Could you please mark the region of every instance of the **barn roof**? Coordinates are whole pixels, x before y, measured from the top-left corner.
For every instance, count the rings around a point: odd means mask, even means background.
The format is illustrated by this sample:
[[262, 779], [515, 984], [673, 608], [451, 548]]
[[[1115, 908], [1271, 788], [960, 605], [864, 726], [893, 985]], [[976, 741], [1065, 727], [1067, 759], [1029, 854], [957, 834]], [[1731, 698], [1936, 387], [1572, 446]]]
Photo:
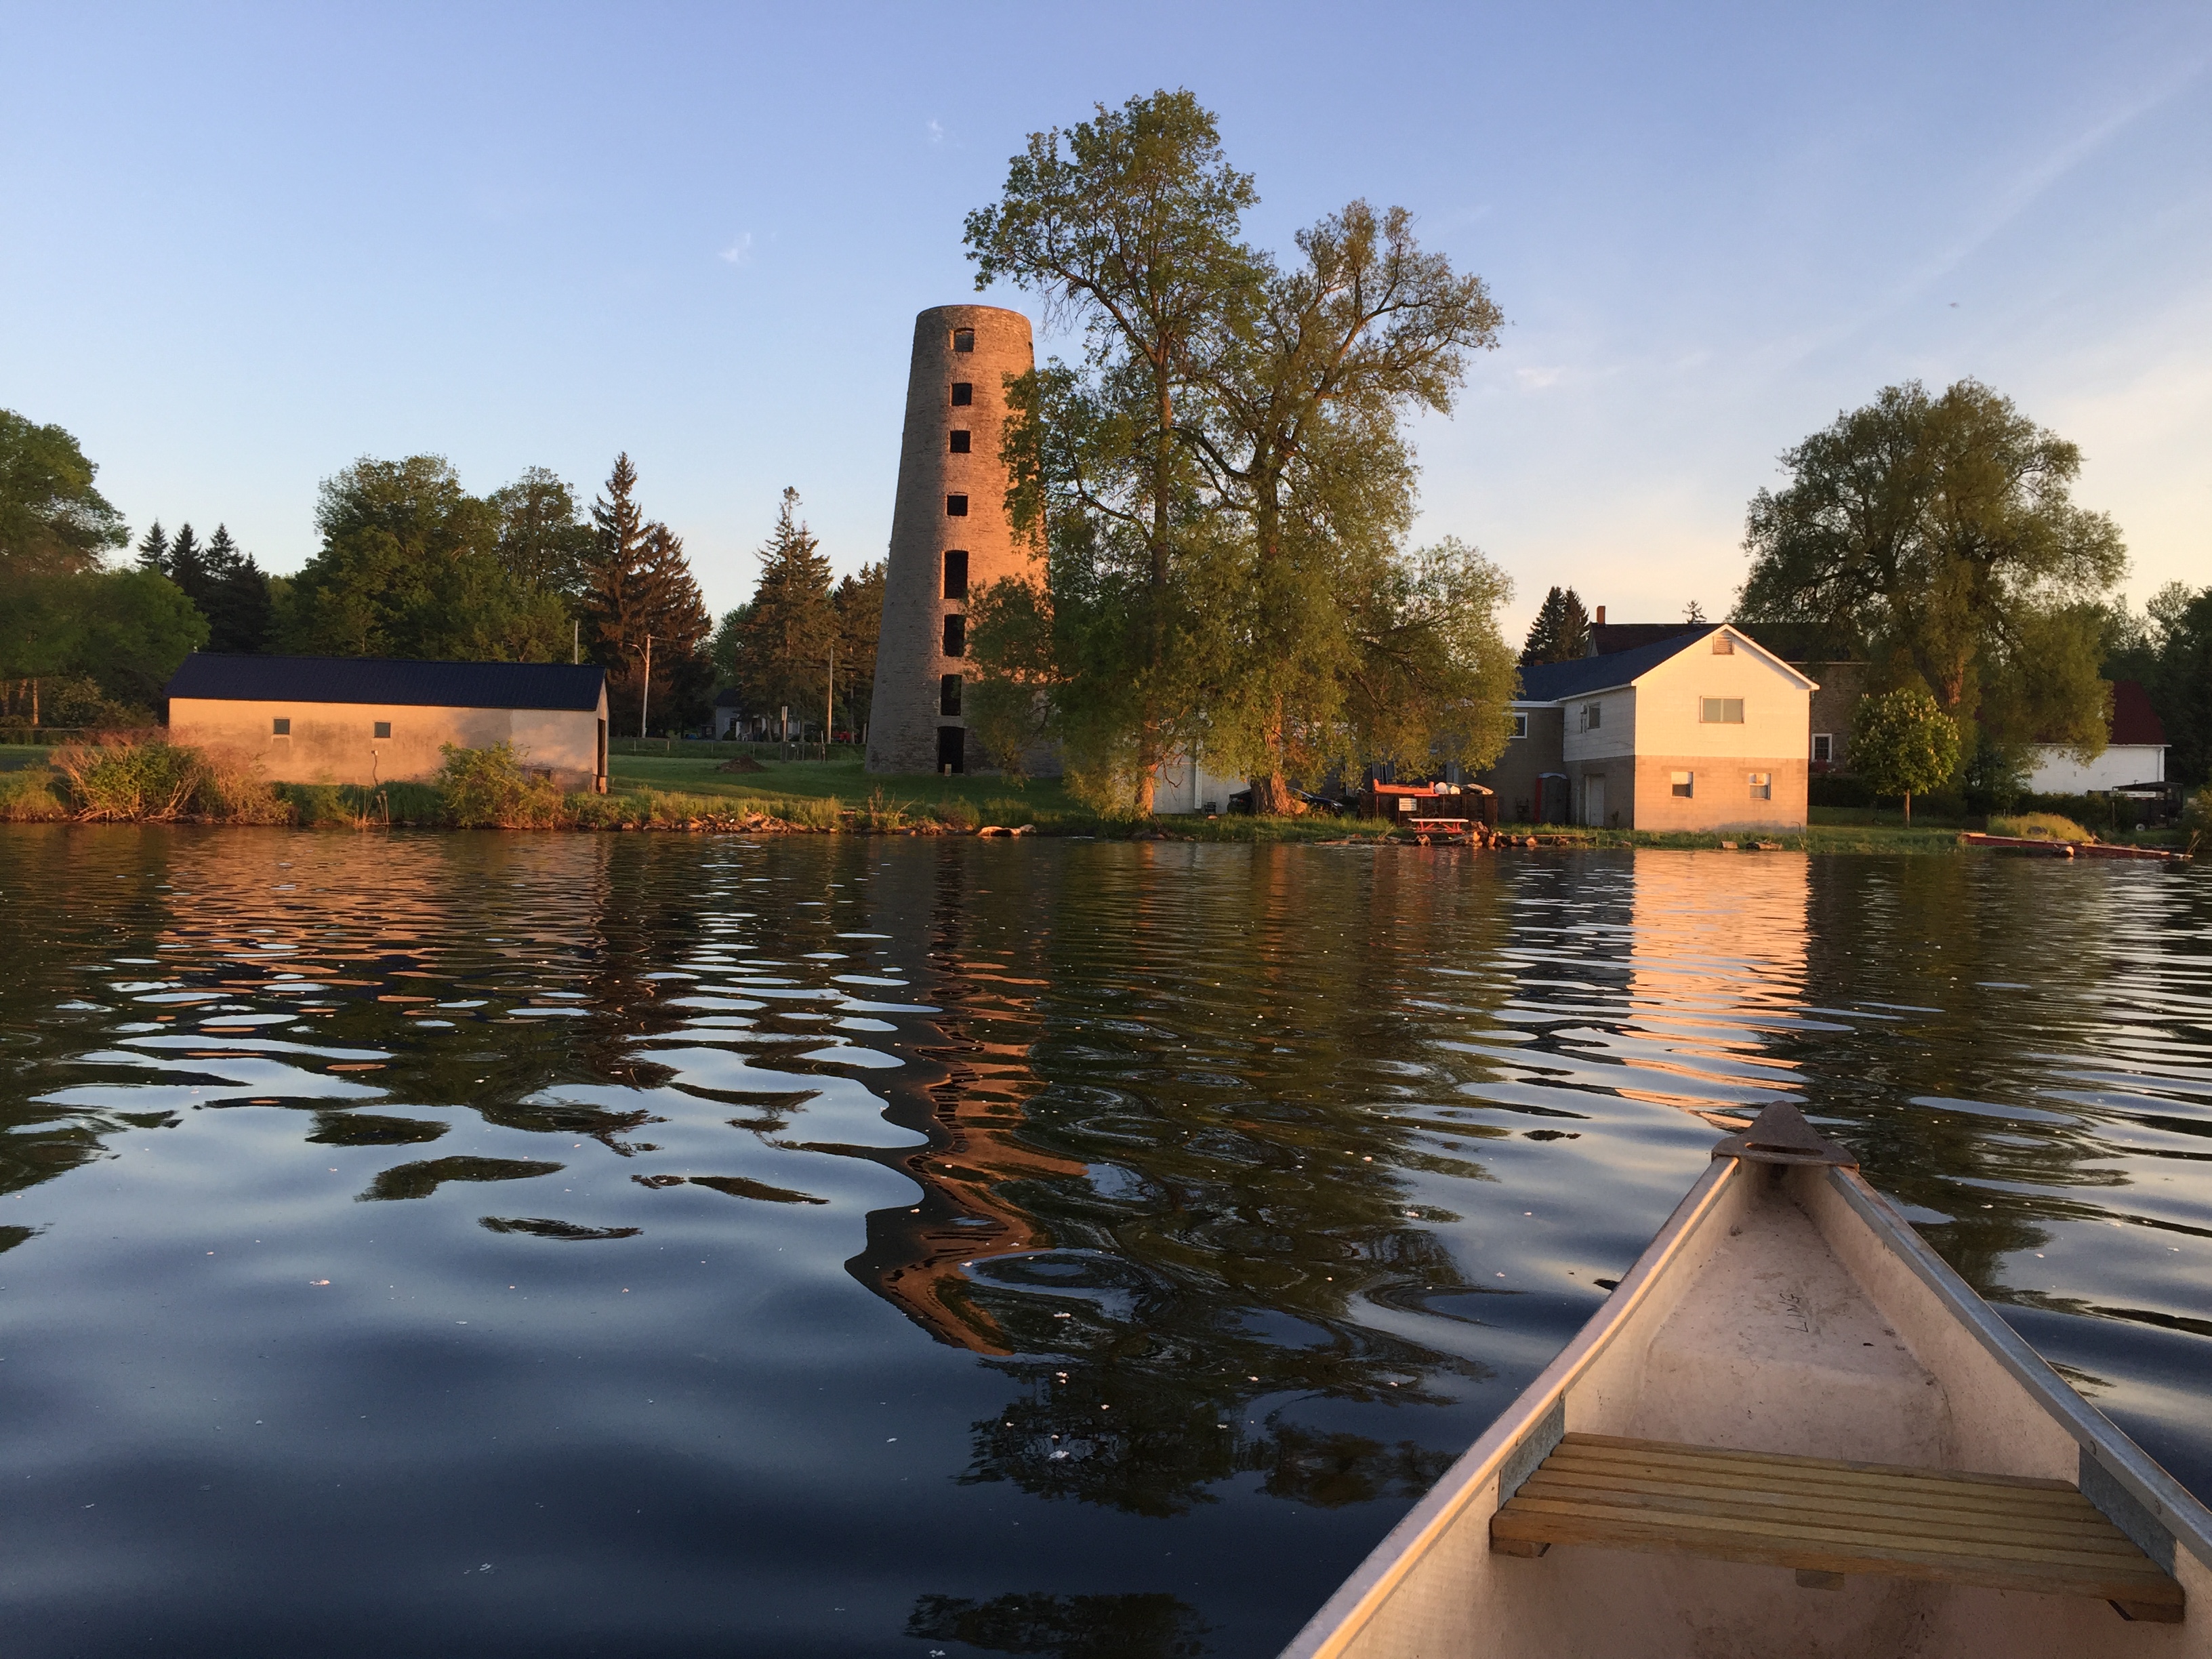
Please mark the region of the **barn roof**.
[[597, 665], [407, 660], [389, 659], [229, 654], [196, 652], [186, 658], [166, 688], [167, 697], [206, 700], [582, 711], [598, 708], [605, 672]]
[[1645, 673], [1725, 629], [1769, 657], [1778, 666], [1803, 682], [1805, 677], [1758, 644], [1743, 630], [1727, 624], [1705, 624], [1687, 632], [1670, 635], [1628, 650], [1521, 668], [1523, 691], [1517, 702], [1551, 702], [1629, 685]]
[[2133, 680], [2115, 680], [2113, 684], [2113, 702], [2109, 742], [2119, 745], [2164, 745], [2168, 742], [2159, 717], [2143, 686]]

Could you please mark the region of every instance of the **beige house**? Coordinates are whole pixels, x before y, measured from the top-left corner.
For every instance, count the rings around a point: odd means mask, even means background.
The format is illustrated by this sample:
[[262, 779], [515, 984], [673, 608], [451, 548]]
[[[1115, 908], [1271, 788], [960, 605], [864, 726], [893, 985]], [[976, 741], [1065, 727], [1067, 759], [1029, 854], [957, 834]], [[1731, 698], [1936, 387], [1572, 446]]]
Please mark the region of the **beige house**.
[[172, 741], [254, 756], [271, 781], [365, 784], [427, 781], [439, 771], [445, 744], [470, 749], [510, 742], [531, 769], [548, 774], [564, 791], [605, 790], [608, 726], [605, 672], [597, 666], [194, 653], [180, 666], [167, 689]]
[[1798, 830], [1807, 823], [1807, 734], [1814, 681], [1730, 625], [1717, 625], [1668, 637], [1642, 647], [1523, 669], [1523, 695], [1512, 704], [1516, 732], [1498, 765], [1481, 780], [1498, 793], [1503, 817], [1654, 830]]

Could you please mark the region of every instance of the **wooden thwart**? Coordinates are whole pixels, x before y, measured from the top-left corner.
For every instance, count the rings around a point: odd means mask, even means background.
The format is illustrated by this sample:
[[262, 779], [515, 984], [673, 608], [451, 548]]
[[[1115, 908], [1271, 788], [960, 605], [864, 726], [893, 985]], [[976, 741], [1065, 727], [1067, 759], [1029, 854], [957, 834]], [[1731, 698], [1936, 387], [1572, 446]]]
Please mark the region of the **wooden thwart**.
[[2172, 1623], [2184, 1617], [2182, 1589], [2069, 1483], [1736, 1451], [1570, 1433], [1491, 1519], [1491, 1548], [1500, 1554], [1537, 1557], [1554, 1543], [1683, 1553], [1798, 1569], [1801, 1583], [1826, 1584], [1838, 1575], [1877, 1575], [2106, 1599], [2126, 1617]]

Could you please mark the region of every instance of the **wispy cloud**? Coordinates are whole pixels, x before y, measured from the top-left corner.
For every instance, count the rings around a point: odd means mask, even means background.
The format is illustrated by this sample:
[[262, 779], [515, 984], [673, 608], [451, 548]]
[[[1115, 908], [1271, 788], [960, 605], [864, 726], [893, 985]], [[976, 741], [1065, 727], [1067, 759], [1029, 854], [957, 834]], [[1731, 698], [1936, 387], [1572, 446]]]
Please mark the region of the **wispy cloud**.
[[1524, 390], [1534, 392], [1547, 389], [1557, 384], [1564, 376], [1565, 369], [1557, 367], [1535, 367], [1517, 369], [1515, 373], [1516, 380]]
[[933, 144], [941, 144], [945, 139], [945, 131], [940, 121], [932, 118], [926, 125], [925, 130], [929, 141]]
[[720, 251], [718, 256], [722, 261], [733, 266], [744, 266], [751, 263], [754, 256], [754, 239], [750, 232], [741, 234], [734, 243]]

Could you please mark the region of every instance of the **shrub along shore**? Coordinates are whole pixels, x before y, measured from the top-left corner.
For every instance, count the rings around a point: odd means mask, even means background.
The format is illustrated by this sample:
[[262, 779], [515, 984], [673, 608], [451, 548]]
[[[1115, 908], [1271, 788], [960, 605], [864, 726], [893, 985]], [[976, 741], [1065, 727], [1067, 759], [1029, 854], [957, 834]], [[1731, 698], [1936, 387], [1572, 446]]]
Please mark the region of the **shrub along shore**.
[[[563, 793], [505, 744], [483, 750], [449, 749], [436, 781], [367, 786], [268, 782], [252, 761], [144, 737], [38, 751], [38, 763], [0, 772], [0, 822], [153, 823], [333, 828], [937, 835], [1008, 834], [1229, 842], [1373, 843], [1394, 840], [1393, 826], [1380, 821], [1316, 816], [1279, 817], [1174, 816], [1146, 819], [1103, 817], [1038, 782], [1013, 795], [996, 779], [911, 780], [930, 794], [895, 799], [878, 786], [857, 800], [823, 789], [871, 786], [857, 765], [781, 764], [742, 781], [715, 775], [707, 763], [618, 764], [610, 793]], [[1550, 848], [1773, 850], [1807, 853], [1954, 854], [1962, 848], [1957, 827], [1814, 823], [1803, 832], [1755, 838], [1740, 834], [1607, 830], [1562, 826], [1508, 826], [1515, 835]]]

